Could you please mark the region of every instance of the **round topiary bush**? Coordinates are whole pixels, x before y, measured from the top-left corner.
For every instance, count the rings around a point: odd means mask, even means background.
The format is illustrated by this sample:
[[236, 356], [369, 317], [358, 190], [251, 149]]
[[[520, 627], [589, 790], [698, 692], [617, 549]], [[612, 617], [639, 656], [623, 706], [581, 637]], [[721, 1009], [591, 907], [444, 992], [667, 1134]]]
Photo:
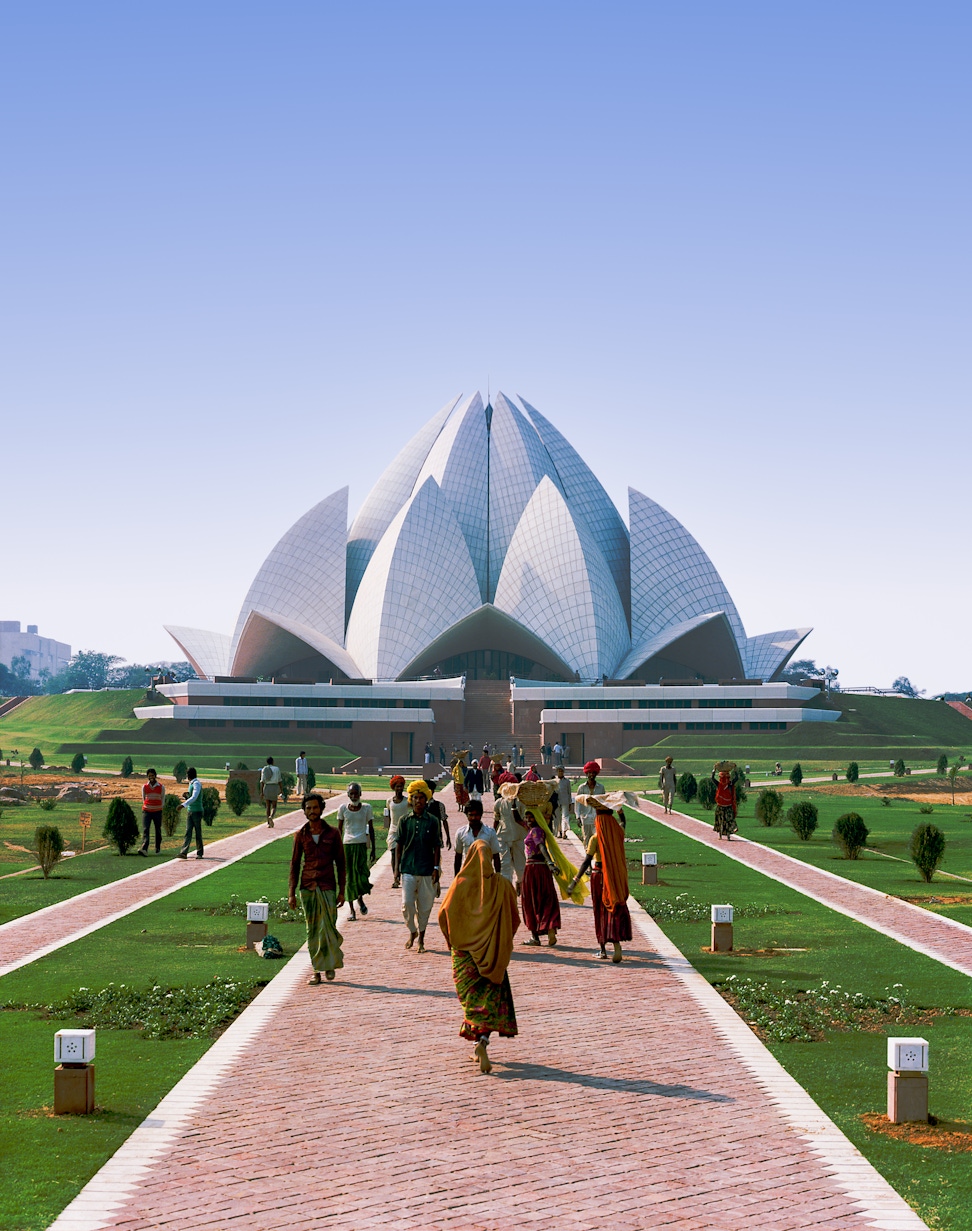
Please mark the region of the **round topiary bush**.
[[84, 770], [85, 762], [84, 754], [78, 751], [73, 757], [71, 763], [71, 770], [75, 773], [80, 773]]
[[689, 772], [684, 772], [678, 780], [677, 789], [677, 794], [686, 804], [691, 803], [698, 793], [698, 784], [694, 775]]
[[239, 777], [228, 780], [225, 790], [226, 801], [232, 813], [237, 817], [242, 816], [246, 809], [253, 802], [247, 782]]
[[120, 773], [122, 778], [130, 778], [134, 769], [132, 757], [126, 756], [123, 760]]
[[895, 761], [893, 773], [897, 777], [901, 777], [905, 776], [906, 765], [903, 759], [900, 758]]
[[799, 838], [805, 841], [809, 840], [818, 825], [818, 811], [815, 805], [807, 799], [793, 804], [787, 812], [786, 816], [789, 823]]
[[782, 818], [784, 801], [780, 792], [773, 788], [764, 788], [759, 791], [755, 805], [755, 815], [760, 824], [771, 827], [779, 823]]
[[135, 845], [139, 838], [139, 828], [134, 812], [125, 798], [117, 797], [110, 802], [102, 835], [117, 848], [119, 855], [123, 856]]
[[173, 794], [166, 794], [163, 801], [162, 814], [162, 826], [166, 836], [172, 837], [175, 832], [180, 818], [181, 804], [177, 796]]
[[35, 771], [40, 769], [44, 764], [44, 757], [39, 747], [34, 747], [29, 755], [28, 760], [29, 764]]
[[316, 786], [316, 774], [312, 767], [308, 766], [307, 779], [307, 788], [308, 792], [313, 791]]
[[211, 827], [221, 804], [218, 788], [211, 787], [203, 787], [200, 796], [202, 802], [203, 818], [206, 825]]
[[187, 763], [183, 760], [179, 760], [173, 768], [173, 775], [177, 783], [182, 783], [186, 781], [188, 769]]
[[860, 852], [865, 847], [869, 835], [869, 831], [862, 817], [855, 812], [849, 812], [838, 817], [833, 828], [832, 835], [835, 841], [840, 846], [845, 858], [855, 860], [859, 857]]
[[45, 812], [52, 811], [56, 808], [58, 801], [54, 798], [39, 799], [39, 808]]
[[853, 784], [858, 782], [860, 774], [858, 763], [855, 761], [851, 761], [848, 766], [845, 775], [847, 781]]
[[930, 822], [924, 822], [917, 827], [912, 834], [910, 848], [912, 859], [925, 883], [930, 882], [944, 856], [946, 841], [944, 833]]
[[47, 879], [54, 867], [61, 858], [64, 850], [64, 842], [61, 834], [57, 826], [47, 825], [41, 825], [35, 829], [35, 850], [44, 878]]
[[943, 753], [939, 755], [936, 764], [936, 772], [937, 776], [943, 776], [947, 773], [948, 765], [948, 758], [946, 754]]
[[287, 802], [294, 791], [296, 787], [296, 778], [294, 774], [284, 770], [281, 774], [280, 787], [280, 795], [283, 802]]
[[800, 763], [796, 763], [791, 770], [789, 776], [789, 780], [793, 786], [800, 786], [803, 779], [803, 771]]
[[697, 793], [700, 804], [707, 810], [712, 810], [715, 805], [716, 789], [716, 784], [711, 777], [702, 777], [698, 783], [698, 789]]

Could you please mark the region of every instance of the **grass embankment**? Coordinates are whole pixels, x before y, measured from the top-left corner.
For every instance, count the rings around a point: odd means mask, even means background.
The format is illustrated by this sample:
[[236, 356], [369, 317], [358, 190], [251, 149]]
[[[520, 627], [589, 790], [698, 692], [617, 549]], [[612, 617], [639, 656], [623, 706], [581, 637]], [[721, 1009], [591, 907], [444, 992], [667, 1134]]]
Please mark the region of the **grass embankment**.
[[[150, 842], [150, 854], [144, 859], [135, 853], [140, 842], [122, 858], [114, 847], [107, 847], [101, 835], [109, 803], [60, 804], [52, 811], [45, 811], [35, 802], [15, 807], [4, 805], [0, 822], [0, 877], [23, 868], [37, 869], [0, 880], [0, 925], [33, 911], [145, 870], [154, 864], [174, 858], [183, 843], [185, 828], [184, 813], [173, 837], [162, 836], [162, 853], [154, 855], [154, 830]], [[93, 820], [86, 839], [87, 853], [62, 858], [46, 882], [33, 857], [16, 847], [32, 848], [36, 827], [42, 824], [56, 824], [72, 850], [81, 851], [81, 832], [78, 823], [80, 811], [90, 811]], [[261, 809], [251, 804], [240, 818], [235, 816], [223, 802], [212, 826], [203, 825], [203, 840], [205, 845], [261, 824]], [[277, 815], [292, 811], [294, 806], [282, 804]], [[140, 825], [141, 812], [136, 806], [136, 815]]]
[[[722, 987], [730, 977], [755, 980], [787, 998], [825, 983], [881, 1002], [897, 996], [921, 1011], [907, 1014], [900, 1025], [883, 1012], [850, 1014], [863, 1020], [855, 1029], [834, 1029], [818, 1014], [818, 1041], [781, 1041], [772, 1034], [786, 1034], [784, 1015], [781, 1026], [772, 1025], [772, 1011], [760, 1014], [769, 1025], [759, 1030], [771, 1051], [894, 1187], [937, 1229], [965, 1231], [972, 1227], [972, 1167], [967, 1153], [927, 1148], [871, 1131], [860, 1117], [868, 1112], [883, 1115], [886, 1109], [886, 1037], [891, 1034], [921, 1035], [931, 1042], [931, 1112], [964, 1135], [972, 1128], [972, 1109], [967, 1078], [972, 1061], [972, 1018], [948, 1012], [972, 1013], [972, 986], [969, 979], [667, 828], [628, 809], [629, 835], [643, 840], [628, 846], [632, 892], [652, 913], [673, 915], [657, 922], [707, 980]], [[708, 906], [713, 902], [732, 902], [737, 908], [734, 954], [709, 954]], [[660, 862], [658, 887], [640, 886], [640, 849], [656, 850]], [[688, 903], [699, 903], [706, 909], [703, 919], [689, 919]]]
[[[739, 809], [739, 834], [808, 863], [887, 894], [916, 902], [972, 926], [972, 810], [967, 806], [934, 805], [932, 814], [921, 814], [919, 802], [898, 798], [883, 806], [878, 788], [846, 788], [849, 793], [838, 795], [814, 788], [778, 788], [784, 799], [784, 811], [797, 800], [810, 799], [819, 811], [819, 827], [808, 841], [801, 841], [786, 821], [769, 828], [757, 822], [754, 813], [758, 792], [755, 786]], [[941, 871], [969, 878], [969, 883], [936, 873], [930, 885], [922, 881], [910, 857], [910, 838], [915, 827], [926, 821], [934, 824], [946, 834], [946, 852]], [[867, 847], [856, 860], [847, 860], [831, 836], [836, 818], [851, 811], [859, 813], [870, 831]], [[703, 809], [696, 799], [689, 805], [679, 800], [678, 810], [711, 824], [715, 813]], [[972, 779], [958, 778], [966, 791], [972, 788]], [[933, 900], [953, 897], [967, 900], [951, 903]]]
[[[6, 1067], [0, 1123], [0, 1155], [5, 1160], [0, 1179], [0, 1225], [8, 1231], [33, 1231], [46, 1227], [211, 1044], [211, 1038], [147, 1038], [135, 1030], [98, 1027], [96, 1067], [96, 1114], [85, 1117], [54, 1117], [51, 1111], [53, 1092], [52, 1036], [57, 1029], [85, 1026], [83, 1017], [45, 1018], [29, 1011], [0, 1011], [0, 1049], [17, 1061]], [[239, 951], [245, 936], [245, 918], [210, 914], [204, 908], [224, 907], [232, 894], [249, 901], [265, 895], [273, 904], [286, 894], [292, 839], [288, 836], [222, 870], [0, 980], [0, 1001], [4, 1004], [51, 1004], [86, 988], [96, 992], [112, 983], [142, 990], [205, 985], [216, 977], [237, 981], [269, 980], [285, 965]], [[289, 957], [304, 941], [303, 922], [272, 919], [270, 927]]]

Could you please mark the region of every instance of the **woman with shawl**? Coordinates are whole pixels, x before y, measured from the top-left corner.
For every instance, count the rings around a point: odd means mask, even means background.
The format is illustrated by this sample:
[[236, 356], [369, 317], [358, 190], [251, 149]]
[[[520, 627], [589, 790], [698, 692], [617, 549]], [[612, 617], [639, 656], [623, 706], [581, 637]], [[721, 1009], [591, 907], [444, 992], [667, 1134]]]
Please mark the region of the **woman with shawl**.
[[469, 799], [469, 794], [465, 786], [465, 767], [461, 760], [457, 759], [452, 768], [452, 775], [454, 787], [454, 792], [457, 805], [462, 812]]
[[518, 1034], [510, 984], [507, 970], [513, 948], [513, 938], [520, 922], [514, 889], [506, 878], [496, 873], [489, 846], [483, 841], [476, 841], [446, 894], [438, 913], [439, 926], [452, 951], [454, 980], [463, 1015], [460, 1036], [475, 1042], [474, 1056], [483, 1074], [491, 1071], [486, 1045], [493, 1030], [503, 1037], [514, 1037]]
[[528, 811], [530, 827], [524, 840], [524, 847], [526, 860], [521, 891], [521, 902], [524, 922], [531, 933], [531, 939], [522, 943], [531, 946], [541, 946], [540, 934], [545, 932], [548, 937], [548, 944], [551, 948], [557, 944], [557, 932], [561, 926], [561, 913], [555, 882], [557, 867], [548, 851], [544, 830], [541, 826], [541, 819], [536, 808]]
[[731, 841], [731, 835], [739, 830], [736, 819], [737, 813], [737, 807], [735, 790], [731, 780], [730, 773], [726, 770], [720, 770], [715, 799], [716, 806], [715, 810], [714, 829], [720, 839], [724, 837]]
[[[615, 813], [611, 810], [623, 793], [616, 796], [588, 796], [585, 802], [595, 809], [595, 832], [588, 844], [586, 857], [578, 874], [578, 878], [591, 867], [590, 885], [596, 936], [599, 946], [598, 958], [607, 960], [607, 942], [613, 943], [613, 962], [620, 963], [622, 959], [621, 942], [632, 940], [632, 923], [626, 903], [628, 895], [628, 880], [624, 841], [625, 814], [620, 806]], [[576, 877], [569, 888], [576, 884]]]

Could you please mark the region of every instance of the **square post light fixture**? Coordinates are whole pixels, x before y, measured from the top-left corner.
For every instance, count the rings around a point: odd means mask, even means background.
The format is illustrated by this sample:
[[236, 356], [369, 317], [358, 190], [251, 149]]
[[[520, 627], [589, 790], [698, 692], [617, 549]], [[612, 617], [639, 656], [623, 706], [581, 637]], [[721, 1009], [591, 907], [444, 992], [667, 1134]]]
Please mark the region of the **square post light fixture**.
[[928, 1122], [928, 1087], [929, 1045], [925, 1039], [914, 1037], [889, 1037], [887, 1041], [888, 1089], [887, 1115], [890, 1123]]
[[712, 904], [711, 909], [711, 952], [731, 952], [733, 948], [733, 906], [729, 904]]
[[658, 880], [657, 873], [657, 854], [653, 852], [642, 852], [642, 885], [652, 885], [657, 884]]
[[61, 1030], [54, 1034], [54, 1057], [57, 1064], [54, 1073], [54, 1111], [55, 1115], [68, 1114], [89, 1114], [94, 1111], [94, 1086], [95, 1070], [92, 1062], [95, 1056], [96, 1034], [94, 1029], [81, 1030]]
[[265, 902], [247, 902], [247, 911], [246, 946], [250, 949], [254, 949], [257, 943], [263, 940], [268, 932], [269, 903]]

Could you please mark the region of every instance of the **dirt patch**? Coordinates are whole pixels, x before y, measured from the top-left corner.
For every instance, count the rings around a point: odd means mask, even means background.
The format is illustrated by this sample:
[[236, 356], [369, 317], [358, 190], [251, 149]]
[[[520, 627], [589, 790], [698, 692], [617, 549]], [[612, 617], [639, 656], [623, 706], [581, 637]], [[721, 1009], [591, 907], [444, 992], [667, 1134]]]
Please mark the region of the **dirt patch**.
[[972, 1124], [962, 1121], [930, 1120], [935, 1122], [894, 1124], [888, 1121], [886, 1117], [878, 1113], [863, 1113], [860, 1118], [869, 1129], [884, 1136], [926, 1148], [943, 1150], [947, 1152], [963, 1152], [972, 1153]]
[[[821, 784], [812, 783], [799, 790], [809, 789], [816, 794], [840, 797], [874, 799], [885, 797], [916, 802], [952, 806], [951, 789], [939, 779], [922, 780], [909, 777], [906, 782], [901, 780], [886, 780], [875, 783], [866, 783], [862, 781], [855, 785], [844, 782]], [[963, 779], [955, 794], [955, 806], [972, 807], [972, 793], [967, 788], [967, 779]]]
[[972, 905], [972, 894], [964, 894], [962, 895], [907, 897], [902, 900], [919, 906], [940, 905]]
[[[754, 957], [769, 957], [780, 956], [785, 954], [809, 952], [808, 948], [787, 948], [783, 947], [777, 948], [755, 949], [740, 947], [735, 947], [730, 951], [719, 951], [721, 956]], [[712, 947], [701, 947], [701, 951], [707, 953], [713, 953]]]

